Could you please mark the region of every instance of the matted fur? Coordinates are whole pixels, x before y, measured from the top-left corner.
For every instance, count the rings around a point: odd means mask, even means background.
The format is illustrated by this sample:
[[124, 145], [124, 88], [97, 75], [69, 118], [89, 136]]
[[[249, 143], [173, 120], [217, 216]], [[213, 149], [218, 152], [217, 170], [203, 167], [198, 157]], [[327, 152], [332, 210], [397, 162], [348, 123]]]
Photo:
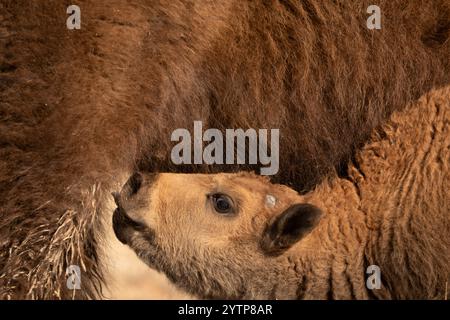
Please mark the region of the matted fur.
[[[119, 199], [120, 209], [124, 214], [140, 224], [137, 229], [114, 218], [116, 234], [133, 249], [141, 259], [154, 269], [164, 272], [176, 285], [201, 298], [232, 299], [445, 299], [448, 295], [448, 283], [450, 279], [450, 147], [450, 88], [426, 96], [413, 108], [394, 114], [391, 120], [357, 156], [358, 166], [350, 166], [348, 179], [337, 177], [324, 182], [313, 191], [303, 196], [283, 185], [275, 185], [250, 174], [185, 175], [179, 174], [160, 174], [149, 183], [145, 177], [137, 194], [129, 196], [125, 187]], [[323, 210], [324, 216], [316, 228], [287, 251], [280, 251], [280, 256], [267, 253], [262, 245], [267, 226], [287, 208], [302, 203], [312, 204]], [[219, 214], [212, 208], [207, 194], [218, 192], [232, 198], [235, 214], [228, 215]], [[381, 288], [370, 290], [366, 285], [366, 270], [371, 265], [377, 265], [381, 272]], [[266, 206], [265, 197], [270, 194], [277, 199], [275, 206]]]
[[[117, 189], [134, 170], [201, 172], [234, 171], [253, 168], [244, 166], [178, 167], [169, 164], [170, 134], [176, 128], [191, 128], [194, 120], [202, 120], [205, 128], [281, 128], [280, 172], [274, 179], [306, 192], [336, 167], [342, 167], [368, 136], [393, 110], [401, 108], [431, 89], [449, 83], [449, 4], [447, 0], [424, 1], [415, 0], [377, 1], [383, 12], [381, 31], [368, 30], [365, 26], [369, 1], [281, 0], [253, 1], [232, 0], [216, 1], [185, 0], [77, 1], [82, 11], [82, 30], [70, 31], [65, 28], [66, 8], [72, 2], [56, 0], [3, 0], [0, 7], [0, 298], [84, 298], [97, 296], [103, 273], [97, 252], [102, 236], [102, 209], [112, 190]], [[83, 290], [73, 292], [67, 291], [64, 271], [69, 264], [79, 264], [83, 270]]]

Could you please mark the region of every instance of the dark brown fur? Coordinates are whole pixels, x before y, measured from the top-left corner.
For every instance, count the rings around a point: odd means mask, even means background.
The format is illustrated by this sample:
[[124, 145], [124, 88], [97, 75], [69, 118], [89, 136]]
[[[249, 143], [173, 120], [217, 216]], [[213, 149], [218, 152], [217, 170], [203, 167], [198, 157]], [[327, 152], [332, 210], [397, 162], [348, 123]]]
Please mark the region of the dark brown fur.
[[[300, 1], [280, 0], [252, 1], [230, 0], [215, 2], [181, 0], [173, 1], [78, 1], [82, 11], [82, 30], [70, 31], [65, 28], [67, 1], [23, 1], [2, 0], [0, 7], [0, 297], [50, 298], [97, 297], [103, 273], [96, 252], [102, 235], [102, 210], [112, 191], [135, 169], [182, 171], [188, 172], [251, 169], [243, 166], [187, 167], [181, 168], [169, 164], [170, 134], [176, 128], [191, 128], [194, 120], [203, 120], [205, 127], [228, 128], [281, 128], [280, 172], [274, 179], [305, 192], [336, 167], [341, 167], [368, 136], [392, 111], [403, 107], [432, 88], [449, 83], [449, 32], [450, 10], [448, 1], [378, 1], [383, 13], [382, 30], [372, 31], [365, 28], [369, 1]], [[85, 272], [83, 290], [75, 292], [66, 291], [64, 272], [68, 264], [79, 264]]]

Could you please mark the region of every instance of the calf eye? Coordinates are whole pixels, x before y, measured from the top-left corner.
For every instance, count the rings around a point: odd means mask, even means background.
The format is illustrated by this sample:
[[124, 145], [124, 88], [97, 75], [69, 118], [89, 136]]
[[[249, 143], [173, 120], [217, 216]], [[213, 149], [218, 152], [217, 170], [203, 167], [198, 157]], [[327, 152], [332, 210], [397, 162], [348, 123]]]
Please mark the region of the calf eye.
[[212, 194], [211, 198], [215, 211], [219, 213], [224, 214], [233, 213], [233, 202], [230, 197], [224, 194], [218, 194], [220, 193], [216, 194]]

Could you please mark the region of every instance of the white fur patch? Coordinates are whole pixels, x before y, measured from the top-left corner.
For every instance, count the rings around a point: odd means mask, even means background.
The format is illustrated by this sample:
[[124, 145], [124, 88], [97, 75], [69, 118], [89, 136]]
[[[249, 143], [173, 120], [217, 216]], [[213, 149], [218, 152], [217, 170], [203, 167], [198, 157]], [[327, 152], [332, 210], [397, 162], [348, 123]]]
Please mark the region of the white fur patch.
[[266, 194], [266, 205], [269, 207], [274, 207], [276, 205], [277, 199], [272, 195], [268, 194], [267, 196]]

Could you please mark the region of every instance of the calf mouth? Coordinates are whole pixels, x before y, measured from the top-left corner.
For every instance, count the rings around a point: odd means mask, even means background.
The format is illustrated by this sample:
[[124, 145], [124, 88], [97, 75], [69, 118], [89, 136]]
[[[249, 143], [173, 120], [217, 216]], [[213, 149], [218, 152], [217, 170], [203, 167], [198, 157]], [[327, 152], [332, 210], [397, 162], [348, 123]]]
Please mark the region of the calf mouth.
[[114, 200], [117, 206], [113, 214], [112, 220], [113, 228], [115, 234], [119, 241], [123, 243], [128, 245], [136, 233], [143, 233], [146, 231], [147, 227], [140, 223], [135, 221], [128, 216], [125, 209], [121, 206], [121, 197], [119, 193], [113, 193]]

